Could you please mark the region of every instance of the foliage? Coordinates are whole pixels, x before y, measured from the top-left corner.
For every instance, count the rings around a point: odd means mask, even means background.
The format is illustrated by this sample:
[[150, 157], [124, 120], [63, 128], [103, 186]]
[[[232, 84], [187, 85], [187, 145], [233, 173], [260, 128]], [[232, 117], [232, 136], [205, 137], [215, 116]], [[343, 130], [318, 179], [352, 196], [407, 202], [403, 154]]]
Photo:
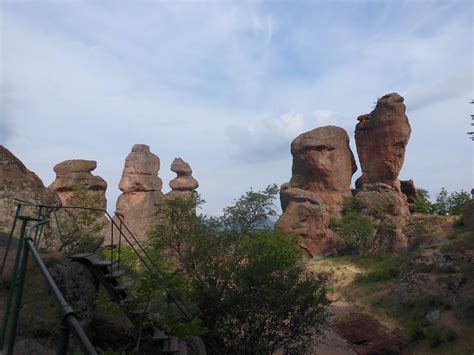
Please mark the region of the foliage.
[[89, 208], [101, 208], [102, 200], [100, 195], [90, 194], [85, 183], [78, 183], [73, 186], [73, 190], [67, 201], [67, 205], [87, 208], [85, 209], [76, 209], [68, 211], [62, 211], [66, 214], [62, 217], [67, 221], [60, 226], [61, 240], [61, 245], [60, 250], [70, 255], [77, 253], [93, 251], [101, 244], [103, 238], [102, 233], [105, 226], [106, 222], [101, 211], [88, 209]]
[[417, 197], [411, 209], [413, 213], [419, 213], [426, 214], [430, 213], [432, 206], [432, 202], [431, 204], [429, 193], [427, 190], [419, 188], [418, 190], [417, 188]]
[[466, 191], [462, 190], [459, 192], [454, 192], [449, 194], [447, 190], [443, 187], [439, 194], [437, 196], [436, 201], [432, 206], [430, 212], [434, 214], [441, 215], [460, 215], [463, 204], [470, 199], [469, 195]]
[[353, 198], [348, 198], [345, 202], [343, 210], [343, 217], [339, 219], [333, 218], [331, 220], [330, 227], [344, 239], [347, 247], [359, 255], [370, 255], [371, 253], [375, 235], [375, 229], [371, 219], [367, 216], [361, 214], [362, 209], [359, 202]]
[[164, 212], [166, 217], [152, 234], [152, 248], [157, 255], [161, 253], [174, 261], [175, 269], [173, 274], [183, 281], [178, 291], [199, 308], [201, 321], [208, 331], [203, 337], [211, 352], [240, 353], [271, 353], [278, 349], [297, 350], [302, 352], [327, 319], [326, 279], [320, 275], [306, 272], [301, 260], [301, 252], [294, 238], [266, 228], [265, 222], [276, 213], [272, 202], [278, 190], [275, 184], [260, 192], [250, 191], [236, 200], [232, 206], [225, 209], [222, 218], [211, 218], [193, 213], [196, 202], [177, 197], [170, 202]]

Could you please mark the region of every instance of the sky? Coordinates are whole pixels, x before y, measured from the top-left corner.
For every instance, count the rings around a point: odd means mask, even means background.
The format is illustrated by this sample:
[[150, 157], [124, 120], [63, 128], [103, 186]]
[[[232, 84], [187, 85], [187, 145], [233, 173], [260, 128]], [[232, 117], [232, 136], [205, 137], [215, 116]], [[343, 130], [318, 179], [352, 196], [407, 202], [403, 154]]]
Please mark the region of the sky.
[[[160, 176], [164, 183], [163, 192], [169, 191], [168, 182], [176, 176], [169, 168], [173, 159], [178, 156], [189, 162], [200, 185], [198, 190], [206, 201], [203, 211], [214, 216], [250, 188], [259, 190], [272, 183], [280, 185], [291, 178], [290, 142], [301, 133], [324, 125], [335, 125], [347, 129], [355, 155], [354, 130], [358, 116], [372, 111], [377, 98], [394, 91], [404, 96], [412, 131], [400, 179], [412, 178], [417, 186], [427, 189], [434, 198], [443, 186], [449, 191], [470, 190], [473, 184], [473, 144], [468, 137], [473, 96], [473, 3], [469, 1], [237, 1], [66, 1], [2, 1], [0, 8], [1, 51], [0, 143], [8, 148], [48, 185], [54, 180], [53, 165], [68, 159], [93, 159], [99, 164], [94, 173], [108, 181], [108, 209], [114, 211], [124, 160], [134, 143], [148, 144], [161, 160]], [[360, 175], [360, 166], [353, 179]]]

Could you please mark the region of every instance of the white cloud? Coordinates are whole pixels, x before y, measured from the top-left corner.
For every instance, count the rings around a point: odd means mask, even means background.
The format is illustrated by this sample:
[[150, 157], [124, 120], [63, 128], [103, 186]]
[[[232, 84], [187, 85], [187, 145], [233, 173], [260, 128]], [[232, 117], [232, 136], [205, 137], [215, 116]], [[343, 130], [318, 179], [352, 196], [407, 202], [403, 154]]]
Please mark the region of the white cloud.
[[289, 151], [289, 147], [291, 142], [298, 134], [302, 133], [305, 125], [305, 121], [302, 114], [293, 111], [282, 114], [280, 117], [272, 119], [263, 119], [250, 124], [245, 127], [230, 126], [226, 129], [226, 133], [234, 149], [232, 153], [233, 157], [245, 162], [251, 162], [255, 163], [265, 161], [278, 160], [286, 157]]
[[[269, 183], [286, 181], [291, 173], [290, 143], [298, 134], [321, 125], [334, 124], [347, 129], [354, 150], [352, 134], [359, 115], [371, 111], [378, 96], [395, 90], [404, 95], [413, 131], [402, 176], [415, 178], [417, 184], [435, 192], [443, 184], [452, 189], [470, 189], [473, 146], [465, 133], [469, 128], [469, 101], [472, 97], [472, 18], [462, 3], [404, 2], [375, 6], [371, 3], [345, 2], [333, 7], [333, 3], [271, 3], [123, 2], [119, 4], [92, 2], [7, 2], [1, 2], [1, 96], [0, 139], [49, 185], [53, 178], [52, 167], [61, 160], [78, 157], [98, 160], [97, 173], [109, 181], [108, 206], [114, 206], [124, 159], [133, 143], [146, 143], [161, 157], [164, 185], [174, 176], [167, 169], [175, 156], [182, 156], [191, 163], [204, 198], [208, 201], [207, 210], [215, 213], [249, 187], [262, 188]], [[369, 6], [374, 15], [361, 22]]]

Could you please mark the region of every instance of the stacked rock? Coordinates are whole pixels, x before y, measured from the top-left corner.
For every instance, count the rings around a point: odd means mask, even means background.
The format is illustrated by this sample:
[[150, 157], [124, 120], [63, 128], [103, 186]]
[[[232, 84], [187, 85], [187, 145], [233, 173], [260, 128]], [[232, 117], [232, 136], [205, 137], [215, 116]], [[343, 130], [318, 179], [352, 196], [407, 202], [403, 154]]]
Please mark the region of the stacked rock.
[[89, 198], [90, 201], [93, 201], [93, 206], [89, 205], [84, 207], [106, 208], [106, 201], [105, 192], [107, 188], [107, 184], [105, 180], [99, 176], [95, 176], [91, 172], [97, 168], [97, 162], [92, 160], [67, 160], [57, 164], [54, 168], [56, 178], [49, 188], [57, 193], [61, 200], [63, 205], [71, 205], [80, 206], [84, 202], [78, 200], [78, 191], [83, 190]]
[[157, 213], [157, 206], [163, 202], [162, 181], [158, 176], [160, 165], [160, 161], [159, 157], [151, 152], [149, 145], [139, 144], [135, 144], [132, 149], [131, 153], [127, 156], [122, 176], [119, 187], [122, 192], [117, 201], [116, 212], [121, 218], [139, 241], [147, 241], [149, 232], [157, 222], [156, 211]]
[[195, 197], [196, 193], [195, 189], [196, 190], [199, 186], [198, 182], [192, 175], [192, 170], [189, 164], [181, 158], [175, 158], [171, 165], [171, 170], [177, 174], [177, 177], [170, 181], [169, 185], [172, 190], [166, 196], [172, 197], [176, 196], [187, 197]]

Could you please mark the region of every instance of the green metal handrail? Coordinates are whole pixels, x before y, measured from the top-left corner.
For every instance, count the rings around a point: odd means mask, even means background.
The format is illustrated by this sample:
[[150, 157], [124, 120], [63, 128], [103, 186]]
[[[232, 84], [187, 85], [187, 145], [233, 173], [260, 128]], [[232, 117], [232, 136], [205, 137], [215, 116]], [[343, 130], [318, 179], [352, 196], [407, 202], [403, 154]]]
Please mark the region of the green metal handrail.
[[[72, 308], [66, 301], [44, 263], [36, 248], [34, 238], [36, 239], [38, 235], [38, 228], [50, 222], [48, 218], [40, 219], [41, 215], [37, 218], [19, 215], [20, 206], [18, 206], [11, 234], [8, 243], [8, 248], [14, 233], [17, 218], [21, 220], [22, 224], [13, 272], [0, 336], [0, 352], [3, 353], [4, 341], [6, 336], [13, 299], [15, 298], [15, 302], [13, 310], [11, 328], [8, 341], [7, 355], [13, 354], [17, 327], [20, 314], [22, 298], [29, 252], [30, 252], [54, 297], [60, 308], [62, 321], [61, 319], [59, 342], [57, 349], [57, 354], [66, 354], [68, 347], [70, 330], [73, 330], [79, 340], [79, 344], [85, 354], [97, 354], [97, 353], [81, 326]], [[30, 228], [26, 228], [29, 221], [37, 221]], [[2, 265], [2, 273], [4, 266], [8, 250], [7, 248]], [[33, 230], [36, 232], [34, 237], [31, 235]]]
[[[0, 276], [2, 275], [11, 240], [13, 236], [16, 223], [16, 219], [21, 219], [25, 217], [19, 216], [21, 206], [30, 206], [40, 208], [38, 218], [28, 218], [33, 221], [41, 221], [41, 211], [46, 210], [45, 217], [52, 212], [60, 229], [56, 213], [60, 209], [69, 210], [84, 210], [97, 211], [103, 213], [107, 217], [111, 224], [111, 244], [115, 243], [113, 234], [114, 228], [118, 231], [118, 244], [119, 248], [116, 261], [120, 264], [120, 250], [123, 237], [127, 243], [140, 260], [143, 266], [152, 273], [158, 275], [166, 282], [166, 276], [160, 269], [131, 231], [120, 216], [116, 212], [112, 218], [106, 209], [75, 206], [49, 205], [34, 203], [13, 198], [18, 204], [13, 227], [8, 242], [6, 251], [0, 272]], [[180, 296], [175, 294], [166, 287], [162, 287], [168, 297], [175, 305], [181, 314], [187, 321], [191, 321], [194, 317], [193, 313], [189, 307]], [[41, 232], [35, 234], [33, 246], [37, 255], [36, 247], [39, 245], [39, 239]], [[4, 330], [6, 322], [4, 318], [4, 324], [0, 338], [0, 353], [3, 348], [3, 344]], [[215, 348], [217, 353], [221, 352], [217, 344], [211, 341], [210, 347]], [[15, 261], [14, 276], [15, 276], [17, 267], [16, 265], [19, 261], [19, 251], [17, 251], [17, 256]], [[68, 322], [71, 314], [63, 312], [63, 316], [67, 318]], [[111, 248], [111, 262], [114, 258], [113, 248]], [[34, 227], [36, 229], [48, 222], [46, 222]], [[25, 243], [25, 249], [28, 248], [30, 243]], [[24, 243], [20, 234], [20, 244]], [[49, 283], [47, 276], [43, 273], [46, 280]], [[61, 329], [67, 328], [63, 324]], [[58, 302], [61, 306], [61, 302], [57, 299]], [[29, 240], [34, 238], [25, 238]], [[51, 276], [48, 272], [49, 279]], [[78, 338], [82, 337], [78, 334]]]

